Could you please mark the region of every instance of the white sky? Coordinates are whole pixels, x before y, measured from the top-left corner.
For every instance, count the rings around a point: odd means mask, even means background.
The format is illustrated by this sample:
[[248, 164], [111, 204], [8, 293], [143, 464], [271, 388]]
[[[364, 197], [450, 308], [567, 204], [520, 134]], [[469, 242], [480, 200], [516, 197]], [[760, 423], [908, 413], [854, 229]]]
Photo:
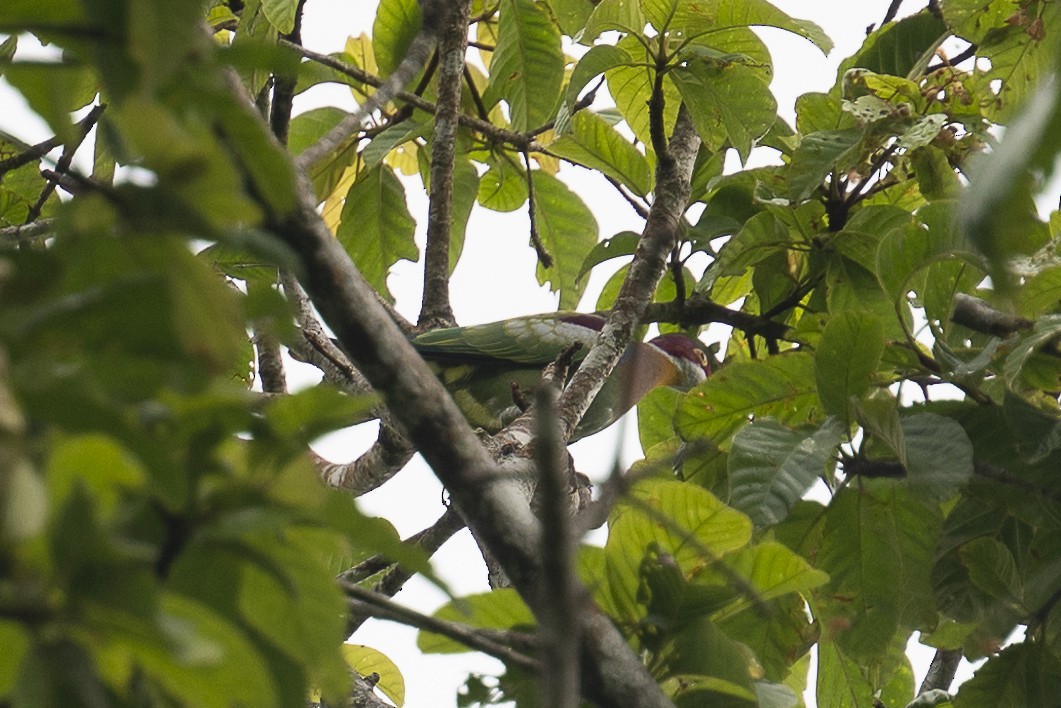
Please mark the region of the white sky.
[[[452, 303], [461, 324], [472, 324], [556, 309], [557, 297], [536, 284], [525, 213], [498, 214], [477, 208], [471, 218], [463, 257], [452, 280]], [[775, 76], [772, 86], [782, 115], [792, 123], [794, 100], [807, 91], [826, 91], [834, 82], [837, 63], [860, 47], [868, 25], [880, 23], [890, 0], [774, 0], [775, 5], [795, 17], [817, 21], [837, 45], [828, 58], [809, 43], [779, 30], [760, 30], [773, 55]], [[415, 647], [415, 631], [398, 625], [371, 620], [353, 639], [388, 654], [405, 675], [408, 707], [449, 706], [468, 671], [499, 672], [501, 663], [479, 655], [423, 656]], [[390, 518], [404, 537], [422, 529], [442, 513], [442, 488], [419, 458], [381, 489], [362, 498], [363, 509]], [[376, 0], [308, 0], [302, 33], [306, 46], [322, 53], [341, 50], [348, 36], [370, 31]], [[586, 200], [599, 221], [602, 239], [626, 229], [640, 231], [643, 223], [603, 180], [584, 170], [565, 166], [560, 175]], [[619, 425], [571, 447], [578, 468], [597, 480], [605, 477], [619, 454], [625, 463], [640, 456], [633, 416], [628, 417], [626, 431]], [[435, 556], [435, 567], [458, 594], [487, 590], [486, 574], [468, 531], [463, 531]], [[0, 79], [0, 128], [32, 144], [51, 136], [45, 125], [29, 112], [7, 84]], [[404, 262], [394, 268], [389, 283], [401, 312], [413, 320], [418, 313], [421, 288], [421, 266]], [[364, 429], [327, 436], [315, 447], [336, 462], [352, 459], [375, 438], [371, 425]], [[329, 104], [352, 110], [354, 102], [346, 87], [315, 88], [296, 99], [296, 112]], [[447, 599], [427, 582], [414, 579], [396, 600], [430, 613]], [[407, 182], [409, 206], [418, 223], [418, 239], [422, 249], [427, 207], [425, 196]], [[591, 309], [606, 278], [614, 268], [593, 276], [581, 309]], [[932, 652], [923, 648], [913, 654], [918, 683], [922, 678]], [[312, 372], [291, 370], [292, 379], [306, 385], [314, 381]], [[907, 13], [921, 9], [923, 1], [907, 0]], [[958, 676], [968, 676], [967, 666]]]

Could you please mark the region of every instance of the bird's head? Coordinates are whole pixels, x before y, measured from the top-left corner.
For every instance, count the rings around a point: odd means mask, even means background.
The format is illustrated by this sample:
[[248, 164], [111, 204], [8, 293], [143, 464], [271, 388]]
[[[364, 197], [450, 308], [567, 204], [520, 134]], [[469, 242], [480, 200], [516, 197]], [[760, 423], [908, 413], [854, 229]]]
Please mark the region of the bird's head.
[[670, 333], [658, 336], [647, 343], [656, 348], [668, 357], [676, 369], [675, 380], [667, 384], [686, 391], [703, 381], [712, 374], [713, 369], [712, 362], [714, 358], [710, 350], [700, 342], [678, 333]]

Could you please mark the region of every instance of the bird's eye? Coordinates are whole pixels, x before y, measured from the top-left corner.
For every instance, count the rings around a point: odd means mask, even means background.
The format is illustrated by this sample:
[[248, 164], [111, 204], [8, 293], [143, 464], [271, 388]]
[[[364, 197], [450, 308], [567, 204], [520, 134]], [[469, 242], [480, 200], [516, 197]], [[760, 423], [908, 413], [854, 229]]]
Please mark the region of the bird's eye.
[[701, 366], [708, 366], [709, 362], [707, 355], [702, 350], [696, 349], [695, 352], [698, 360]]

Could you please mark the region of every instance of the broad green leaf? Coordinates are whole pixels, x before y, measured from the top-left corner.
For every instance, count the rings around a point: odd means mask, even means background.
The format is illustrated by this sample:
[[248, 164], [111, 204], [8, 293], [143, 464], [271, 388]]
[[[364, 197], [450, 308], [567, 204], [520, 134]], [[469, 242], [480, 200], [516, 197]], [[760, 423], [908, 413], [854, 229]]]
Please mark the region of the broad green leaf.
[[893, 638], [901, 627], [913, 627], [935, 615], [930, 577], [940, 533], [941, 515], [938, 509], [930, 509], [919, 499], [888, 480], [865, 480], [857, 487], [846, 487], [835, 495], [826, 514], [823, 542], [816, 559], [817, 567], [830, 575], [830, 582], [818, 605], [818, 618], [835, 628], [836, 640], [853, 659], [872, 661]]
[[911, 213], [905, 209], [889, 205], [866, 205], [854, 213], [847, 221], [834, 242], [836, 249], [848, 258], [856, 262], [870, 272], [875, 272], [878, 267], [877, 253], [882, 239], [894, 230], [911, 224]]
[[417, 0], [380, 0], [376, 13], [372, 31], [374, 56], [380, 71], [384, 76], [394, 72], [403, 60], [421, 25], [421, 9]]
[[[877, 708], [881, 705], [905, 706], [914, 696], [914, 676], [908, 660], [903, 653], [903, 646], [893, 642], [879, 648], [885, 659], [893, 668], [882, 676], [879, 668], [853, 658], [836, 643], [831, 641], [821, 641], [818, 646], [818, 662], [816, 698], [819, 708]], [[893, 700], [883, 705], [883, 696], [889, 694]]]
[[861, 149], [862, 130], [857, 128], [819, 131], [805, 136], [793, 154], [791, 163], [788, 170], [788, 197], [797, 202], [807, 199], [824, 181], [833, 170], [844, 171], [853, 165]]
[[1006, 390], [1003, 405], [1006, 421], [1016, 437], [1019, 451], [1031, 463], [1039, 462], [1061, 447], [1061, 418], [1055, 409], [1046, 409], [1035, 406], [1012, 391]]
[[643, 450], [648, 451], [654, 446], [675, 439], [676, 435], [673, 422], [677, 408], [682, 399], [682, 393], [676, 389], [666, 386], [659, 386], [641, 399], [637, 406], [637, 415], [639, 439]]
[[363, 676], [375, 674], [379, 677], [376, 686], [399, 707], [404, 704], [405, 696], [405, 685], [404, 678], [398, 668], [387, 656], [372, 648], [347, 642], [340, 647], [343, 658], [349, 667]]
[[404, 189], [398, 179], [390, 169], [383, 165], [362, 174], [348, 191], [337, 233], [338, 239], [366, 279], [380, 294], [389, 300], [391, 296], [386, 281], [390, 268], [400, 259], [415, 260], [419, 258], [419, 250], [413, 241], [415, 223], [407, 208]]
[[410, 119], [387, 128], [372, 139], [360, 153], [365, 169], [372, 169], [382, 162], [391, 151], [409, 141], [421, 137], [429, 131], [429, 127], [414, 119]]
[[823, 417], [814, 381], [813, 358], [806, 353], [791, 353], [759, 360], [733, 363], [724, 367], [705, 382], [687, 394], [678, 412], [675, 425], [683, 438], [691, 441], [701, 438], [707, 438], [727, 450], [730, 438], [748, 422], [749, 416], [757, 418], [771, 416], [786, 424], [799, 425], [819, 422]]
[[1032, 331], [1020, 337], [1005, 360], [1003, 367], [1003, 374], [1010, 387], [1017, 388], [1020, 376], [1022, 371], [1036, 353], [1049, 342], [1053, 341], [1061, 330], [1061, 315], [1053, 314], [1043, 316], [1036, 321]]
[[1019, 605], [1024, 594], [1018, 569], [1013, 555], [1005, 545], [996, 539], [981, 536], [960, 547], [959, 554], [963, 563], [968, 569], [970, 580], [981, 590], [991, 597], [1002, 602], [1013, 605]]
[[108, 520], [118, 507], [123, 495], [143, 485], [148, 478], [139, 460], [112, 438], [98, 434], [90, 434], [57, 441], [47, 465], [47, 476], [50, 494], [54, 504], [63, 504], [76, 485], [85, 485], [91, 491], [100, 516]]
[[567, 158], [588, 168], [596, 170], [622, 183], [638, 196], [645, 196], [652, 187], [652, 173], [645, 156], [641, 153], [611, 125], [597, 115], [584, 109], [571, 118], [571, 132], [550, 144], [549, 151], [561, 157]]
[[22, 663], [29, 651], [31, 639], [22, 623], [4, 619], [0, 621], [0, 645], [5, 647], [4, 655], [0, 659], [0, 695], [10, 695], [15, 686], [19, 675], [22, 669]]
[[979, 667], [973, 677], [960, 686], [955, 702], [955, 708], [978, 708], [982, 706], [1022, 706], [1049, 705], [1056, 700], [1057, 687], [1061, 682], [1061, 662], [1051, 649], [1043, 643], [1025, 641], [1008, 647]]
[[[440, 619], [484, 629], [512, 629], [516, 628], [532, 631], [536, 624], [533, 614], [516, 591], [511, 587], [478, 594], [461, 597], [444, 605], [434, 612], [434, 616]], [[425, 653], [461, 653], [475, 650], [451, 638], [421, 630], [417, 638], [417, 647]]]
[[559, 309], [575, 309], [587, 284], [578, 282], [578, 273], [587, 255], [596, 243], [599, 234], [597, 222], [584, 202], [561, 181], [539, 170], [533, 173], [535, 190], [534, 195], [536, 220], [539, 236], [546, 250], [553, 259], [552, 266], [546, 269], [540, 262], [537, 267], [537, 277], [540, 284], [549, 283], [552, 291], [560, 291]]
[[551, 118], [561, 89], [564, 62], [559, 32], [539, 5], [531, 0], [501, 0], [498, 43], [490, 67], [490, 86], [484, 98], [489, 105], [496, 96], [508, 101], [513, 130], [520, 131], [536, 128]]
[[[806, 560], [785, 546], [775, 541], [766, 541], [734, 552], [726, 556], [725, 560], [730, 569], [749, 582], [760, 600], [769, 601], [790, 593], [805, 593], [828, 582], [829, 576], [825, 573], [812, 567]], [[750, 604], [745, 600], [744, 605]]]
[[758, 528], [777, 524], [787, 516], [791, 508], [814, 483], [826, 473], [826, 466], [832, 463], [839, 444], [844, 440], [843, 427], [836, 418], [830, 418], [820, 429], [804, 431], [790, 429], [770, 419], [758, 420], [741, 429], [733, 439], [728, 462], [731, 493], [730, 504], [750, 516]]
[[922, 498], [943, 501], [953, 497], [973, 474], [973, 448], [968, 436], [960, 424], [953, 419], [931, 413], [919, 413], [901, 418], [903, 440], [905, 448], [902, 458], [908, 473], [908, 481], [914, 494]]
[[672, 638], [665, 653], [666, 662], [660, 671], [671, 680], [663, 682], [661, 687], [673, 695], [676, 708], [690, 708], [713, 705], [751, 705], [756, 701], [747, 658], [739, 644], [725, 635], [707, 617], [700, 617], [680, 628]]
[[642, 33], [645, 22], [641, 0], [602, 0], [595, 8], [586, 23], [584, 31], [575, 37], [576, 41], [585, 44], [592, 44], [603, 31], [614, 30], [633, 35]]
[[[294, 117], [290, 123], [288, 139], [288, 147], [293, 155], [297, 155], [313, 145], [349, 114], [338, 108], [327, 106], [309, 110]], [[347, 168], [351, 165], [356, 157], [357, 141], [351, 140], [341, 146], [329, 156], [309, 167], [308, 172], [318, 198], [323, 199], [335, 189]], [[383, 134], [376, 138], [381, 139]]]
[[474, 165], [468, 160], [458, 159], [454, 166], [453, 178], [454, 184], [451, 211], [450, 248], [450, 273], [454, 270], [463, 250], [467, 229], [475, 204], [480, 185], [480, 179]]
[[573, 37], [582, 31], [595, 6], [591, 0], [550, 0], [549, 4], [553, 14], [562, 31], [566, 36]]
[[1016, 10], [1018, 3], [1014, 0], [941, 0], [940, 7], [943, 18], [951, 31], [970, 42], [981, 42], [991, 29], [1004, 26], [1007, 20]]
[[625, 619], [636, 619], [643, 615], [638, 598], [642, 561], [651, 546], [671, 557], [687, 576], [703, 566], [711, 564], [724, 554], [745, 546], [752, 537], [752, 523], [746, 516], [728, 507], [705, 489], [689, 484], [667, 480], [647, 480], [634, 487], [630, 500], [621, 502], [612, 513], [609, 522], [609, 534], [605, 549], [608, 583], [611, 595], [617, 607], [621, 608]]
[[500, 212], [511, 212], [521, 207], [527, 202], [528, 196], [527, 176], [522, 169], [504, 160], [494, 162], [480, 180], [477, 197], [478, 203], [485, 208]]
[[297, 8], [299, 4], [299, 0], [262, 0], [262, 7], [271, 25], [281, 34], [287, 34], [291, 33], [294, 27]]
[[1061, 151], [1061, 81], [1056, 76], [1043, 82], [1030, 98], [1022, 114], [1007, 130], [1004, 138], [989, 160], [982, 160], [970, 180], [970, 184], [959, 204], [959, 220], [970, 241], [988, 259], [993, 285], [1004, 294], [1008, 294], [1017, 284], [1011, 268], [1011, 258], [1028, 251], [1028, 238], [1038, 225], [1038, 220], [1030, 201], [1032, 178], [1028, 170], [1039, 170], [1042, 179], [1047, 179], [1054, 169], [1056, 155]]
[[594, 45], [581, 57], [573, 70], [564, 92], [564, 97], [557, 116], [555, 128], [556, 133], [562, 136], [569, 131], [573, 108], [584, 88], [595, 78], [609, 69], [630, 62], [630, 55], [620, 47], [609, 44]]
[[815, 375], [819, 396], [827, 412], [839, 416], [844, 421], [850, 421], [851, 399], [862, 397], [869, 389], [880, 362], [885, 345], [883, 327], [878, 317], [871, 313], [851, 312], [841, 312], [830, 317], [823, 331], [815, 360]]
[[[605, 72], [607, 87], [618, 109], [637, 139], [647, 146], [652, 145], [648, 104], [655, 82], [654, 60], [634, 37], [622, 37], [617, 45], [629, 54], [632, 62], [640, 64], [636, 66], [627, 65], [617, 66]], [[669, 76], [663, 81], [664, 107], [663, 124], [669, 134], [675, 123], [683, 97]]]
[[612, 259], [632, 255], [635, 251], [642, 235], [632, 231], [623, 231], [610, 238], [603, 240], [596, 244], [586, 257], [575, 280], [579, 281], [597, 265]]
[[71, 113], [92, 101], [98, 89], [94, 75], [82, 65], [17, 62], [4, 66], [4, 77], [27, 101], [32, 109], [44, 119], [57, 136], [70, 143], [77, 138], [77, 130], [71, 119]]
[[742, 161], [746, 162], [754, 141], [764, 135], [776, 119], [777, 104], [762, 75], [749, 67], [736, 63], [715, 67], [702, 62], [692, 61], [684, 68], [677, 68], [670, 74], [677, 86], [688, 109], [694, 125], [709, 150], [720, 150], [727, 141], [736, 149]]
[[944, 23], [932, 13], [922, 12], [891, 23], [870, 34], [861, 48], [854, 56], [841, 63], [840, 74], [854, 67], [867, 69], [876, 73], [900, 77], [910, 77], [917, 68], [923, 69], [948, 32]]
[[796, 126], [798, 133], [805, 136], [814, 133], [841, 129], [853, 127], [853, 116], [841, 110], [841, 104], [838, 98], [829, 94], [812, 92], [801, 95], [796, 101]]
[[[806, 601], [801, 594], [792, 593], [769, 603], [770, 610], [766, 618], [753, 607], [728, 617], [718, 619], [717, 624], [726, 635], [751, 649], [757, 661], [763, 668], [764, 678], [774, 681], [783, 680], [801, 695], [806, 686], [809, 652], [812, 645], [817, 641], [818, 629], [813, 625], [806, 611]], [[805, 658], [793, 662], [793, 658], [801, 656]], [[807, 579], [813, 579], [811, 574], [819, 572], [812, 570]]]
[[321, 435], [363, 421], [369, 409], [377, 402], [375, 396], [350, 396], [326, 384], [319, 384], [288, 395], [271, 400], [265, 412], [265, 418], [271, 429], [282, 438], [301, 445], [307, 445]]
[[[712, 32], [732, 27], [768, 26], [791, 32], [811, 42], [825, 54], [830, 53], [833, 43], [819, 26], [812, 22], [793, 18], [765, 0], [708, 0], [702, 4], [693, 0], [678, 0], [675, 4], [677, 8], [676, 16], [672, 23], [674, 29], [682, 29], [687, 36]], [[656, 5], [666, 4], [669, 0], [653, 0]]]

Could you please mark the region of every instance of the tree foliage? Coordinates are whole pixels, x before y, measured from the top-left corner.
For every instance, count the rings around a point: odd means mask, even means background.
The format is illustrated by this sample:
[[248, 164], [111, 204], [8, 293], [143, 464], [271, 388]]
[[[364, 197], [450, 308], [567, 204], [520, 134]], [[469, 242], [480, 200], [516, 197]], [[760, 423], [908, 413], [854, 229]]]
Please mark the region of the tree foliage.
[[[373, 29], [327, 57], [300, 46], [301, 0], [6, 2], [0, 12], [0, 73], [56, 135], [38, 146], [0, 137], [0, 705], [293, 705], [350, 694], [371, 702], [371, 673], [388, 699], [402, 704], [404, 679], [386, 656], [343, 640], [369, 614], [417, 624], [423, 652], [486, 651], [507, 662], [501, 678], [469, 677], [462, 703], [546, 702], [552, 644], [573, 643], [584, 698], [601, 704], [797, 706], [809, 684], [819, 706], [931, 705], [1050, 705], [1061, 670], [1061, 486], [1060, 215], [1038, 212], [1033, 199], [1061, 153], [1061, 4], [1052, 0], [945, 0], [872, 30], [826, 92], [801, 95], [789, 126], [769, 91], [773, 58], [753, 27], [776, 27], [829, 53], [833, 44], [817, 25], [756, 0], [558, 0], [380, 1]], [[582, 306], [589, 272], [617, 271], [596, 304], [610, 322], [552, 413], [567, 436], [640, 322], [697, 335], [711, 322], [729, 326], [724, 367], [688, 394], [658, 389], [639, 408], [645, 459], [605, 484], [600, 500], [569, 520], [573, 534], [595, 514], [608, 523], [607, 544], [562, 552], [539, 548], [530, 495], [503, 498], [505, 473], [535, 458], [545, 480], [550, 463], [511, 430], [481, 444], [387, 318], [388, 277], [400, 259], [425, 263], [423, 327], [452, 323], [447, 284], [474, 210], [527, 211], [539, 282], [556, 291], [561, 309]], [[466, 521], [512, 587], [454, 600], [428, 619], [386, 601], [413, 572], [433, 577], [429, 555]], [[352, 497], [387, 481], [418, 448], [449, 489], [456, 512], [403, 544], [388, 521], [361, 515]], [[584, 195], [563, 181], [573, 164], [595, 171], [631, 204], [631, 231], [602, 235]], [[380, 417], [380, 441], [356, 463], [336, 466], [306, 452], [319, 435]], [[951, 696], [952, 668], [916, 688], [905, 645], [916, 631], [942, 662], [960, 656], [988, 661]], [[323, 82], [347, 85], [364, 110], [316, 109], [291, 117], [291, 97]], [[322, 384], [287, 394], [281, 351], [321, 368]], [[430, 194], [428, 244], [420, 254], [407, 190]], [[60, 50], [47, 60], [25, 59], [17, 47], [33, 37]], [[581, 608], [567, 639], [555, 635], [557, 604]], [[542, 598], [566, 568], [574, 575], [556, 604]], [[805, 498], [817, 483], [827, 501]], [[1025, 639], [1002, 649], [1017, 627]]]

